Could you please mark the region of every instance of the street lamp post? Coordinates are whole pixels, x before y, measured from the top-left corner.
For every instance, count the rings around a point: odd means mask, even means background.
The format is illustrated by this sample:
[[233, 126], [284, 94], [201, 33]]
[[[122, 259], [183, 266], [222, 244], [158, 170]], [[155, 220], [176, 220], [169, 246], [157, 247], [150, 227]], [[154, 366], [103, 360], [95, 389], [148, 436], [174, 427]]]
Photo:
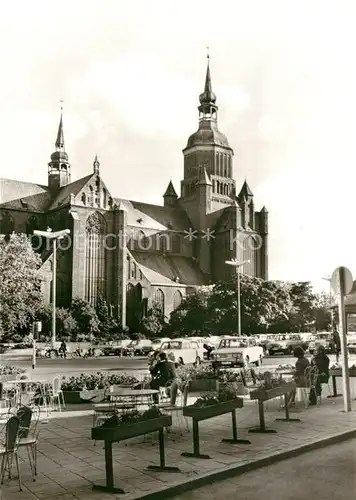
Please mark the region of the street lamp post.
[[238, 306], [238, 336], [241, 336], [241, 307], [240, 286], [240, 268], [244, 266], [245, 264], [250, 263], [250, 260], [241, 261], [241, 262], [236, 259], [234, 259], [230, 261], [225, 261], [225, 264], [236, 267], [237, 277], [237, 284]]
[[66, 235], [70, 234], [70, 230], [66, 229], [59, 231], [53, 232], [50, 228], [46, 231], [33, 230], [33, 234], [36, 236], [43, 237], [49, 240], [53, 240], [53, 254], [52, 277], [52, 348], [55, 349], [56, 337], [56, 266], [57, 244], [57, 240], [61, 239]]

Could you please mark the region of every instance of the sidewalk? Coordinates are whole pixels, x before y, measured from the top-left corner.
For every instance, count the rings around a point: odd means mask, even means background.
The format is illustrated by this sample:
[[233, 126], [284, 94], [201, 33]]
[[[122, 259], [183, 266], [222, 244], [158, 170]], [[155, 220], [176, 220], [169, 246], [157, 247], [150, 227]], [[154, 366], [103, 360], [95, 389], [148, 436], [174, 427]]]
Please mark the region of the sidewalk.
[[[342, 398], [324, 399], [320, 406], [297, 411], [301, 422], [274, 422], [275, 418], [283, 416], [278, 408], [279, 399], [273, 400], [266, 405], [266, 425], [277, 430], [278, 434], [250, 434], [247, 429], [258, 425], [258, 408], [256, 403], [246, 399], [244, 408], [237, 411], [237, 418], [239, 437], [251, 440], [251, 445], [233, 445], [221, 443], [221, 438], [231, 438], [231, 415], [227, 414], [200, 423], [200, 437], [201, 453], [211, 455], [210, 460], [181, 457], [183, 451], [192, 451], [192, 432], [187, 432], [182, 418], [173, 417], [172, 432], [166, 436], [166, 465], [180, 467], [181, 473], [154, 472], [146, 470], [147, 465], [159, 465], [159, 453], [156, 435], [148, 435], [145, 440], [141, 437], [113, 445], [115, 485], [125, 491], [123, 495], [92, 491], [92, 483], [105, 484], [105, 465], [103, 445], [100, 441], [94, 446], [91, 437], [92, 417], [87, 409], [78, 413], [70, 410], [65, 412], [57, 419], [55, 414], [41, 423], [38, 457], [38, 476], [36, 482], [32, 482], [25, 449], [21, 453], [20, 465], [24, 491], [19, 492], [17, 480], [6, 481], [2, 488], [1, 500], [111, 500], [119, 498], [130, 500], [143, 498], [147, 495], [164, 491], [171, 487], [214, 474], [248, 464], [322, 440], [350, 431], [356, 431], [356, 412], [343, 413]], [[356, 405], [353, 400], [354, 411]]]

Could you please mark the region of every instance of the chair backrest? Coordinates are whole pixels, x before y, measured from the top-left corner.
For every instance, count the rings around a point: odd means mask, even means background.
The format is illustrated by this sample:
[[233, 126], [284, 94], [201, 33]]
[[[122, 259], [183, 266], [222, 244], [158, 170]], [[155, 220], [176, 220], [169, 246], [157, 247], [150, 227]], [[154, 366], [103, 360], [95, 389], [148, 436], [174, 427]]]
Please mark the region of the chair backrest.
[[6, 452], [11, 452], [15, 451], [17, 446], [18, 440], [18, 436], [20, 425], [20, 421], [18, 417], [17, 416], [13, 416], [8, 419], [6, 426], [6, 430], [5, 447]]
[[189, 380], [183, 385], [182, 390], [182, 407], [187, 406], [189, 392], [190, 380]]
[[52, 384], [53, 395], [58, 395], [59, 393], [61, 384], [60, 379], [59, 377], [54, 377]]
[[30, 428], [32, 417], [32, 413], [33, 413], [32, 409], [27, 406], [21, 406], [17, 411], [16, 415], [19, 419], [20, 423], [19, 438], [25, 438], [28, 436]]
[[316, 383], [319, 371], [318, 373], [318, 368], [315, 366], [310, 365], [306, 367], [304, 371], [304, 375], [306, 387], [311, 388], [315, 388]]

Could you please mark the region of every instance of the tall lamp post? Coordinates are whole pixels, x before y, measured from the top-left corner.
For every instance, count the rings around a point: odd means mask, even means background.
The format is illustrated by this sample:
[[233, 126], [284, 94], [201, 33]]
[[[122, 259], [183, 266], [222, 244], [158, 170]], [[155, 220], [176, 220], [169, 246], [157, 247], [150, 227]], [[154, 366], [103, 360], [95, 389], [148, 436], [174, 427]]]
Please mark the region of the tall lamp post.
[[240, 268], [244, 266], [245, 264], [250, 263], [250, 260], [240, 261], [236, 260], [238, 259], [234, 259], [230, 261], [225, 261], [225, 264], [232, 266], [236, 268], [237, 278], [237, 282], [238, 304], [238, 336], [241, 336], [241, 299], [240, 294], [241, 296], [240, 289]]
[[56, 262], [57, 244], [57, 240], [61, 239], [66, 235], [70, 235], [70, 230], [66, 229], [54, 232], [50, 228], [46, 231], [33, 230], [33, 234], [36, 236], [43, 237], [47, 239], [53, 241], [53, 254], [52, 277], [52, 348], [55, 349], [56, 337]]

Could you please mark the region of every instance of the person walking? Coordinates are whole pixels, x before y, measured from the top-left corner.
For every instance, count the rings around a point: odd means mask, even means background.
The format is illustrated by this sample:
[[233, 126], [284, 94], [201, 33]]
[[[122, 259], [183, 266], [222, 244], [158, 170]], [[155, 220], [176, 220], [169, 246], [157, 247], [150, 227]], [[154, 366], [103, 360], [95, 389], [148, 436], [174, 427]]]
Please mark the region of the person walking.
[[[299, 346], [294, 349], [294, 355], [297, 359], [295, 366], [295, 371], [293, 377], [296, 383], [297, 388], [300, 387], [306, 387], [305, 370], [310, 365], [309, 361], [305, 356], [304, 349]], [[290, 394], [288, 404], [289, 407], [295, 404], [296, 390], [293, 390]]]
[[63, 340], [60, 346], [60, 349], [59, 350], [63, 357], [64, 358], [68, 357], [67, 356], [67, 347], [65, 341]]
[[315, 389], [311, 389], [309, 397], [309, 401], [310, 405], [317, 405], [317, 398], [321, 397], [322, 389], [322, 384], [327, 384], [330, 376], [329, 372], [329, 368], [330, 360], [326, 353], [324, 346], [318, 344], [315, 355], [311, 361], [311, 366], [316, 366], [318, 369], [318, 374]]

